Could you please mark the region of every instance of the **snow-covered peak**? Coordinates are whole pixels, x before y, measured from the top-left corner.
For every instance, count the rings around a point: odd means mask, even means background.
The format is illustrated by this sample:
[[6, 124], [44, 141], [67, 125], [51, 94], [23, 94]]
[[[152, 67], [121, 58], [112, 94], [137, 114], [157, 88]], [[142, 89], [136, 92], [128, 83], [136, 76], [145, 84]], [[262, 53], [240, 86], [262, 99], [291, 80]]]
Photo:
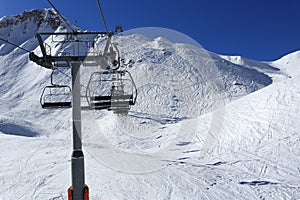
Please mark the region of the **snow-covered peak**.
[[[53, 32], [59, 29], [61, 30], [65, 29], [66, 30], [70, 29], [69, 25], [67, 25], [65, 21], [56, 13], [54, 9], [37, 9], [35, 10], [25, 11], [19, 15], [2, 17], [0, 20], [0, 37], [22, 47], [26, 49], [31, 50], [35, 49], [37, 45], [35, 41], [35, 34], [39, 32]], [[9, 53], [13, 51], [16, 47], [8, 44], [0, 40], [0, 55], [4, 55]], [[68, 22], [72, 27], [73, 30], [78, 28], [72, 25]]]
[[223, 59], [228, 61], [234, 64], [241, 65], [245, 64], [244, 63], [244, 58], [241, 56], [234, 56], [224, 55], [220, 55], [221, 59], [222, 57]]
[[286, 73], [291, 77], [298, 75], [300, 75], [300, 50], [298, 51], [296, 51], [284, 56], [281, 58], [273, 62], [271, 62], [271, 66], [272, 65], [278, 68]]
[[[62, 26], [62, 22], [60, 18], [57, 14], [54, 9], [34, 9], [36, 10], [25, 11], [22, 13], [18, 15], [14, 16], [6, 16], [1, 18], [0, 21], [0, 29], [16, 27], [17, 26], [23, 25], [25, 23], [26, 25], [29, 21], [35, 23], [38, 27], [45, 23], [53, 29], [57, 29], [61, 24]], [[26, 29], [24, 29], [25, 33]]]
[[263, 62], [259, 62], [255, 60], [250, 59], [240, 56], [235, 56], [221, 55], [220, 57], [229, 62], [238, 65], [242, 65], [246, 67], [253, 68], [264, 73], [267, 73], [271, 71], [277, 71], [280, 69], [273, 68], [275, 67], [269, 65], [269, 63]]

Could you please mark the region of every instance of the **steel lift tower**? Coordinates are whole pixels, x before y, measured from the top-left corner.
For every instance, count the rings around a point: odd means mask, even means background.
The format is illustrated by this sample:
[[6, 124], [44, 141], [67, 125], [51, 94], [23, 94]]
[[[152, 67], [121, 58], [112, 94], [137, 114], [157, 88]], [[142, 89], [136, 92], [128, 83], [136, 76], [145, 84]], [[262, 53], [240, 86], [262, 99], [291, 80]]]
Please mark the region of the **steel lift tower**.
[[[132, 79], [131, 74], [129, 81], [133, 88], [132, 92], [124, 92], [124, 83], [122, 76], [130, 72], [125, 70], [119, 71], [120, 63], [120, 59], [115, 45], [111, 44], [111, 40], [113, 33], [101, 32], [66, 32], [64, 33], [38, 33], [36, 37], [39, 43], [41, 53], [37, 56], [33, 51], [29, 55], [30, 60], [41, 66], [54, 71], [60, 68], [71, 68], [72, 87], [65, 85], [60, 85], [53, 82], [53, 71], [51, 75], [51, 86], [45, 87], [40, 100], [42, 108], [48, 109], [55, 108], [72, 108], [73, 151], [71, 164], [72, 186], [69, 190], [69, 200], [88, 200], [88, 189], [85, 184], [84, 161], [84, 155], [82, 149], [82, 145], [81, 109], [89, 110], [90, 109], [96, 110], [105, 109], [111, 110], [115, 113], [120, 114], [127, 114], [129, 109], [130, 105], [134, 105], [136, 98], [136, 88]], [[81, 92], [80, 69], [83, 66], [87, 66], [97, 67], [101, 71], [95, 72], [106, 76], [110, 75], [114, 77], [111, 80], [106, 78], [105, 83], [111, 83], [111, 90], [119, 88], [117, 92], [113, 92], [110, 94], [96, 94], [90, 91], [94, 88], [89, 88], [87, 93], [88, 105], [84, 107], [81, 106]], [[102, 38], [105, 38], [101, 41], [106, 41], [104, 51], [99, 51], [94, 44]], [[91, 85], [90, 81], [87, 87]]]

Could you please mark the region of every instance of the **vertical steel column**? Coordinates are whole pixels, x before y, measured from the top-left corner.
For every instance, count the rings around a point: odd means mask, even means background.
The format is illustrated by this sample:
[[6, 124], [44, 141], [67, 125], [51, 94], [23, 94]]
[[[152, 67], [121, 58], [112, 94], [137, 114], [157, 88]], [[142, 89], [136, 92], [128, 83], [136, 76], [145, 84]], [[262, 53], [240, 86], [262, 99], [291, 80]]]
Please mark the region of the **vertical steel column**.
[[72, 184], [73, 195], [72, 196], [72, 200], [84, 200], [84, 188], [85, 184], [84, 163], [84, 156], [82, 151], [81, 130], [81, 95], [80, 88], [81, 90], [80, 77], [80, 62], [73, 62], [71, 67], [72, 81], [72, 109], [73, 131], [73, 150], [71, 162]]

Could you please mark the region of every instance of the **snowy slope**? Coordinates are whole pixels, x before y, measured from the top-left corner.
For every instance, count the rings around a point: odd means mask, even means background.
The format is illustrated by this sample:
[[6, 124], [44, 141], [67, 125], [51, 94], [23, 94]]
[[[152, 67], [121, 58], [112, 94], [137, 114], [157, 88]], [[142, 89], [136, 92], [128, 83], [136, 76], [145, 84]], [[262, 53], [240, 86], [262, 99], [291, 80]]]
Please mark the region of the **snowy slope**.
[[297, 52], [294, 52], [285, 56], [278, 60], [270, 63], [272, 65], [279, 68], [289, 76], [292, 77], [294, 77], [300, 74], [299, 63], [300, 55], [300, 51], [295, 51]]
[[[138, 88], [137, 104], [132, 108], [127, 116], [118, 116], [106, 111], [82, 111], [84, 150], [86, 158], [86, 181], [91, 190], [91, 199], [275, 199], [300, 199], [299, 188], [299, 130], [300, 130], [298, 105], [300, 100], [299, 82], [300, 54], [295, 52], [273, 62], [260, 62], [238, 57], [218, 55], [188, 44], [172, 43], [161, 37], [152, 40], [141, 35], [116, 36], [115, 39], [126, 63], [132, 60], [127, 69], [131, 72]], [[1, 104], [0, 127], [0, 167], [5, 170], [0, 170], [0, 199], [67, 199], [66, 191], [70, 184], [70, 156], [72, 148], [71, 133], [71, 110], [42, 110], [39, 104], [39, 99], [42, 89], [49, 83], [50, 71], [30, 62], [27, 53], [0, 41], [0, 100]], [[29, 11], [14, 17], [3, 17], [0, 21], [0, 36], [32, 51], [39, 52], [34, 33], [46, 31], [66, 31], [65, 27], [52, 10]], [[86, 84], [92, 69], [82, 68], [82, 84]], [[69, 78], [57, 73], [56, 81], [66, 84], [70, 82]]]

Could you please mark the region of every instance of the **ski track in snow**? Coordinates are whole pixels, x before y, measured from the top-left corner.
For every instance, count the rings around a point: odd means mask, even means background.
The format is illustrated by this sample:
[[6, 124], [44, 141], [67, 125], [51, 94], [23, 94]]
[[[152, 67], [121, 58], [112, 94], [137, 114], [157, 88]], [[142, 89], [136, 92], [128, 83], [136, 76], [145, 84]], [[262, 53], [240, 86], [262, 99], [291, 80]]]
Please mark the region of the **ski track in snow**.
[[[86, 176], [86, 182], [89, 186], [91, 200], [104, 199], [264, 199], [300, 199], [299, 141], [300, 117], [299, 113], [300, 95], [299, 83], [300, 73], [300, 52], [293, 53], [273, 62], [259, 62], [236, 56], [221, 56], [186, 44], [173, 44], [163, 38], [149, 39], [140, 35], [129, 35], [115, 38], [126, 61], [133, 59], [133, 63], [128, 70], [132, 73], [138, 89], [137, 104], [131, 109], [127, 117], [114, 116], [106, 111], [92, 113], [82, 112], [83, 120], [94, 118], [106, 129], [101, 137], [91, 130], [96, 127], [89, 119], [83, 132], [83, 141], [93, 141], [94, 146], [84, 145]], [[71, 110], [60, 111], [42, 110], [38, 102], [41, 91], [49, 82], [50, 72], [30, 62], [27, 54], [0, 41], [0, 87], [1, 91], [0, 142], [0, 200], [22, 200], [35, 199], [60, 200], [67, 199], [67, 190], [71, 183], [70, 179], [71, 129]], [[138, 173], [129, 173], [114, 169], [91, 151], [92, 147], [104, 153], [108, 152], [109, 146], [112, 144], [128, 153], [164, 151], [172, 141], [176, 141], [170, 150], [179, 154], [171, 159], [159, 160], [164, 166], [150, 172]], [[14, 22], [0, 27], [0, 36], [7, 35], [10, 40], [38, 53], [37, 42], [33, 37], [36, 31], [54, 31], [44, 20], [37, 26], [36, 21], [28, 19], [23, 23], [13, 18], [1, 18], [0, 23], [10, 19]], [[182, 126], [190, 135], [185, 137], [173, 134]], [[71, 83], [69, 79], [58, 73], [56, 81], [65, 84]], [[88, 79], [90, 71], [82, 72], [83, 84]], [[50, 10], [43, 10], [45, 16], [55, 19]], [[219, 120], [218, 127], [211, 128], [212, 120]], [[108, 143], [96, 143], [100, 137], [107, 139]], [[63, 47], [57, 46], [52, 49], [56, 51]], [[63, 27], [55, 27], [59, 31], [63, 31]], [[66, 44], [65, 51], [72, 46]], [[140, 163], [127, 163], [135, 166]]]

